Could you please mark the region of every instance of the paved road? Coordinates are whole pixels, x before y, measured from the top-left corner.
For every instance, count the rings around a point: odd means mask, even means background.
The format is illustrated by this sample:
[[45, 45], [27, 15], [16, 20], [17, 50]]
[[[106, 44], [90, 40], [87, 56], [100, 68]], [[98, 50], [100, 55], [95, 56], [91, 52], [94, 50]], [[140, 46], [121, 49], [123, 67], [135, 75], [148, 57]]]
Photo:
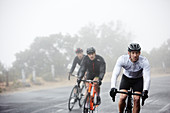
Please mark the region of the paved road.
[[[67, 103], [69, 95], [71, 91], [72, 86], [70, 87], [66, 87], [53, 89], [36, 91], [28, 92], [17, 93], [6, 95], [0, 95], [0, 113], [81, 113], [81, 109], [76, 105], [72, 112], [69, 112], [67, 108]], [[149, 97], [146, 101], [146, 102], [145, 106], [141, 108], [141, 113], [170, 113], [170, 76], [165, 76], [167, 77], [158, 77], [152, 78], [151, 87]], [[115, 101], [117, 102], [113, 103], [108, 93], [110, 89], [110, 83], [103, 83], [101, 91], [102, 104], [99, 106], [98, 113], [118, 113], [118, 108], [117, 104], [118, 100], [118, 96]]]

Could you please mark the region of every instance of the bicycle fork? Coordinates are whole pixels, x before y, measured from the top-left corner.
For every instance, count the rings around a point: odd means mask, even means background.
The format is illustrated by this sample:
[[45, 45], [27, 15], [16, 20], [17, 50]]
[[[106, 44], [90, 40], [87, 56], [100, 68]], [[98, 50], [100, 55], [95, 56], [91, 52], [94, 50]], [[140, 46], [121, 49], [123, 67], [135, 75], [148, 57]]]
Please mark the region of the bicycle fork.
[[91, 110], [95, 110], [95, 109], [98, 105], [97, 106], [95, 102], [94, 104], [94, 99], [96, 95], [95, 94], [97, 93], [94, 86], [92, 86], [92, 83], [90, 87], [91, 87], [90, 90], [91, 88], [90, 97], [90, 108]]
[[125, 113], [132, 113], [133, 104], [132, 100], [133, 101], [131, 94], [128, 96], [127, 105], [125, 111]]

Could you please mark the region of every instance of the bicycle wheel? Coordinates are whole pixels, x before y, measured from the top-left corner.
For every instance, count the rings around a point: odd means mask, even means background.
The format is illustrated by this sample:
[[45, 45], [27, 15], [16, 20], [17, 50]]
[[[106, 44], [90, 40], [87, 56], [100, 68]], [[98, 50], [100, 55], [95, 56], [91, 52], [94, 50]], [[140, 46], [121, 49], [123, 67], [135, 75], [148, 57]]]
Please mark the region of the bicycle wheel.
[[83, 100], [85, 92], [86, 87], [85, 89], [85, 84], [83, 82], [81, 89], [80, 87], [79, 98], [79, 106], [82, 107], [84, 99]]
[[[90, 94], [87, 94], [85, 100], [84, 99], [83, 109], [83, 113], [92, 113], [94, 112], [90, 110]], [[88, 98], [88, 102], [87, 100]]]
[[71, 111], [72, 110], [74, 106], [77, 101], [77, 97], [78, 93], [77, 95], [78, 91], [78, 87], [79, 86], [75, 85], [72, 90], [70, 95], [68, 105], [68, 109]]
[[133, 107], [132, 102], [133, 104], [133, 98], [128, 98], [126, 103], [127, 103], [125, 110], [125, 113], [132, 113], [132, 109]]
[[130, 110], [125, 110], [125, 113], [132, 113], [132, 111]]

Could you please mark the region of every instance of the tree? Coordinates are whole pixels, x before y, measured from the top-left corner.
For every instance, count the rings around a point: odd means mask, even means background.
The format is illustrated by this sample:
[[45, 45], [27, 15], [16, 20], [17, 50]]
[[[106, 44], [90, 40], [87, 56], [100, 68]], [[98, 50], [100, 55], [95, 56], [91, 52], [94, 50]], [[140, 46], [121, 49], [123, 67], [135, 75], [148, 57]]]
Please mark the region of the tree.
[[17, 71], [18, 72], [19, 72], [23, 69], [25, 70], [26, 74], [27, 75], [32, 74], [33, 68], [35, 69], [38, 76], [49, 76], [51, 73], [51, 66], [54, 65], [57, 74], [59, 75], [63, 74], [67, 72], [67, 66], [71, 59], [73, 55], [72, 54], [73, 46], [76, 40], [69, 35], [62, 35], [60, 32], [59, 34], [51, 35], [48, 37], [37, 37], [32, 44], [31, 43], [30, 49], [24, 51], [16, 54], [16, 60], [13, 64], [13, 65]]
[[91, 23], [88, 25], [82, 28], [79, 32], [79, 39], [77, 45], [77, 46], [85, 49], [92, 46], [96, 48], [97, 52], [97, 54], [99, 54], [104, 57], [107, 63], [106, 62], [108, 71], [112, 71], [112, 70], [117, 58], [121, 55], [127, 52], [127, 46], [129, 42], [130, 42], [132, 37], [130, 33], [126, 33], [119, 25], [121, 25], [122, 24], [117, 24], [117, 26], [112, 22], [111, 22], [107, 24], [103, 24], [99, 26], [97, 26]]
[[56, 71], [56, 75], [62, 75], [68, 72], [67, 67], [71, 62], [75, 56], [75, 51], [74, 53], [75, 48], [79, 47], [84, 49], [85, 50], [89, 47], [93, 46], [97, 49], [97, 54], [100, 54], [105, 60], [107, 65], [107, 69], [108, 71], [112, 71], [114, 65], [117, 58], [121, 55], [127, 52], [127, 46], [130, 41], [131, 37], [132, 38], [130, 33], [126, 33], [121, 26], [120, 22], [117, 24], [112, 23], [114, 22], [110, 22], [110, 23], [97, 26], [95, 24], [91, 23], [89, 25], [82, 27], [78, 33], [78, 34], [72, 36], [68, 34], [64, 35], [61, 33], [51, 35], [47, 37], [39, 37], [35, 38], [34, 42], [30, 45], [30, 48], [25, 50], [18, 53], [16, 53], [16, 60], [13, 64], [13, 70], [17, 75], [21, 75], [21, 70], [24, 69], [27, 76], [31, 74], [32, 74], [33, 69], [35, 69], [37, 74], [37, 76], [49, 76], [51, 72], [51, 66], [53, 65]]
[[168, 39], [167, 42], [164, 43], [160, 46], [162, 47], [152, 49], [149, 55], [149, 60], [151, 64], [151, 66], [155, 68], [159, 68], [163, 69], [163, 67], [165, 71], [166, 70], [170, 68], [170, 39]]

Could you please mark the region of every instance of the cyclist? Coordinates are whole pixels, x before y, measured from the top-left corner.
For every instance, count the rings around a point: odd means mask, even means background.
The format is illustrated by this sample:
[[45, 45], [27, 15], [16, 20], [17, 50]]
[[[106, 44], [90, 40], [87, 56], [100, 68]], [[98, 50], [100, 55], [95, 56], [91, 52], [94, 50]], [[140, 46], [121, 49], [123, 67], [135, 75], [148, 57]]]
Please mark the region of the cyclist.
[[[69, 73], [69, 76], [73, 74], [71, 73], [73, 73], [75, 68], [77, 64], [80, 65], [82, 61], [85, 56], [83, 53], [83, 49], [79, 48], [77, 48], [75, 52], [77, 56], [74, 58], [72, 66]], [[77, 76], [79, 72], [80, 71], [78, 71]]]
[[[79, 48], [77, 48], [75, 52], [77, 56], [74, 58], [72, 66], [69, 73], [69, 80], [70, 78], [70, 77], [72, 74], [77, 64], [80, 65], [81, 65], [81, 63], [83, 59], [85, 56], [83, 53], [83, 49]], [[73, 97], [70, 102], [73, 103], [75, 102], [75, 100]], [[77, 74], [77, 76], [79, 72], [78, 70]], [[76, 95], [76, 90], [74, 91], [75, 93]]]
[[[103, 83], [101, 82], [105, 74], [106, 66], [104, 59], [100, 56], [95, 54], [97, 53], [96, 52], [94, 48], [92, 47], [91, 47], [87, 49], [87, 54], [83, 60], [81, 65], [79, 75], [79, 79], [77, 79], [77, 82], [80, 83], [80, 82], [86, 71], [87, 71], [86, 75], [86, 79], [89, 80], [99, 81], [99, 84], [95, 83], [94, 84], [96, 89], [97, 95], [97, 103], [95, 104], [99, 105], [101, 103], [100, 94], [100, 85]], [[87, 89], [89, 84], [90, 83], [86, 83]]]
[[[150, 65], [147, 59], [147, 58], [144, 57], [140, 55], [141, 48], [139, 44], [135, 43], [131, 43], [128, 47], [128, 55], [123, 55], [119, 57], [117, 61], [112, 74], [111, 83], [111, 87], [110, 96], [113, 98], [115, 98], [116, 93], [115, 93], [117, 89], [116, 88], [116, 82], [119, 75], [122, 67], [124, 68], [124, 70], [119, 89], [126, 92], [130, 89], [130, 86], [133, 90], [133, 92], [137, 93], [142, 94], [142, 98], [144, 99], [148, 98], [148, 92], [150, 85]], [[134, 102], [133, 113], [139, 113], [140, 111], [140, 96], [134, 95], [133, 97]], [[125, 101], [127, 97], [127, 95], [125, 94], [120, 94], [119, 105], [119, 113], [123, 113], [125, 106]]]

